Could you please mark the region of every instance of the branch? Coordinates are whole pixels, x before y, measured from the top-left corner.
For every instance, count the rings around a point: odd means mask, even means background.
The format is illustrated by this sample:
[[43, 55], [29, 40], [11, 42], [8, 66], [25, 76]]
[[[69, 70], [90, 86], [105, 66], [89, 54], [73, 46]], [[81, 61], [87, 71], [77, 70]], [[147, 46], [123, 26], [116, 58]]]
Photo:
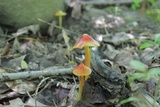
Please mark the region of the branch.
[[64, 67], [60, 66], [62, 67], [55, 66], [57, 67], [53, 66], [55, 67], [50, 67], [43, 70], [37, 71], [27, 71], [23, 72], [11, 73], [1, 73], [0, 76], [0, 81], [7, 81], [19, 79], [30, 79], [37, 78], [41, 76], [56, 76], [60, 75], [71, 74], [73, 69], [74, 69], [74, 66], [70, 66]]

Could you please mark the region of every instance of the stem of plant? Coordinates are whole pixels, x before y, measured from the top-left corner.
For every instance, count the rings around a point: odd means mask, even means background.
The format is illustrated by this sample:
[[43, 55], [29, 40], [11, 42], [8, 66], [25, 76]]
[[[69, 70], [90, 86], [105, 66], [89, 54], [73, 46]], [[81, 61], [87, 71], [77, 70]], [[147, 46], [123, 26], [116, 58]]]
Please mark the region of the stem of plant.
[[[89, 46], [85, 46], [84, 49], [85, 47], [85, 65], [90, 68], [90, 50]], [[85, 80], [87, 80], [89, 76], [85, 76]]]
[[59, 26], [62, 27], [62, 16], [59, 16]]
[[78, 94], [78, 101], [80, 101], [82, 96], [82, 94], [84, 83], [84, 76], [80, 76], [79, 91]]

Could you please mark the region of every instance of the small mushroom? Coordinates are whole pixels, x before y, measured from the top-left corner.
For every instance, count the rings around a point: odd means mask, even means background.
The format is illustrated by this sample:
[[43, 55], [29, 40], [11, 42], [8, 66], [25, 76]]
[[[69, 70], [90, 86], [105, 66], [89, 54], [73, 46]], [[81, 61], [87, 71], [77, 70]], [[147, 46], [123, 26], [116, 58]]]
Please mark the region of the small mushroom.
[[81, 99], [83, 89], [84, 83], [84, 76], [89, 76], [91, 73], [91, 69], [83, 64], [84, 63], [81, 63], [73, 70], [73, 74], [77, 76], [79, 76], [79, 82], [80, 80], [79, 85], [78, 97], [78, 101], [82, 100]]
[[[84, 46], [85, 50], [85, 65], [89, 67], [90, 69], [90, 48], [88, 47], [92, 47], [99, 46], [101, 45], [90, 36], [87, 34], [83, 34], [79, 41], [77, 42], [76, 43], [73, 47], [74, 48], [78, 48], [82, 49]], [[88, 76], [86, 76], [85, 78], [87, 81], [88, 77]]]
[[66, 14], [66, 13], [60, 10], [56, 12], [55, 15], [56, 16], [58, 16], [59, 20], [59, 26], [62, 27], [62, 17], [67, 15]]

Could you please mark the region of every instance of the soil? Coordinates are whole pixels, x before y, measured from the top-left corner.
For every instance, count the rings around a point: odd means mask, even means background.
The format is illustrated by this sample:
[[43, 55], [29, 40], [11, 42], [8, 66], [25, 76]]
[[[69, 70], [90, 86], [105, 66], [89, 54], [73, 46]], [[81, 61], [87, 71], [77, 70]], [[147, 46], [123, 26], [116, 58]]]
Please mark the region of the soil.
[[[152, 16], [145, 15], [140, 9], [132, 10], [131, 7], [125, 4], [117, 6], [115, 5], [90, 5], [83, 5], [78, 8], [68, 7], [66, 10], [67, 16], [63, 17], [63, 23], [62, 30], [58, 25], [58, 21], [53, 19], [53, 23], [50, 23], [50, 27], [47, 35], [41, 35], [34, 25], [33, 28], [25, 28], [13, 33], [7, 33], [1, 29], [0, 41], [1, 61], [0, 73], [2, 75], [0, 79], [2, 83], [0, 86], [0, 105], [4, 107], [8, 107], [8, 105], [13, 105], [13, 102], [18, 102], [14, 105], [17, 107], [22, 107], [19, 105], [23, 105], [33, 107], [36, 103], [38, 107], [42, 106], [51, 107], [74, 107], [76, 104], [79, 107], [89, 107], [91, 101], [83, 103], [77, 104], [77, 94], [79, 81], [77, 77], [72, 74], [72, 71], [75, 66], [84, 61], [84, 49], [74, 49], [72, 48], [83, 34], [88, 34], [100, 43], [100, 47], [92, 48], [92, 51], [98, 50], [98, 55], [103, 63], [110, 67], [113, 70], [122, 75], [126, 83], [125, 87], [129, 90], [123, 99], [116, 98], [112, 99], [112, 105], [108, 103], [111, 107], [135, 107], [135, 104], [129, 103], [121, 104], [120, 101], [129, 97], [130, 97], [130, 92], [135, 90], [127, 80], [133, 73], [138, 71], [129, 64], [133, 60], [138, 60], [147, 66], [147, 71], [151, 68], [159, 68], [160, 60], [159, 62], [160, 55], [159, 48], [159, 44], [153, 45], [143, 48], [142, 45], [147, 40], [154, 41], [158, 34], [159, 36], [160, 23], [155, 21]], [[4, 78], [2, 73], [14, 73], [16, 76], [16, 73], [29, 72], [42, 71], [53, 66], [52, 72], [58, 72], [64, 69], [69, 69], [68, 73], [56, 73], [59, 75], [54, 75], [46, 76], [46, 74], [36, 77], [36, 74], [32, 77], [18, 77]], [[139, 78], [134, 81], [137, 87], [141, 87], [153, 96], [155, 96], [155, 90], [159, 79], [155, 76], [145, 81]], [[105, 98], [97, 95], [91, 103], [96, 107], [102, 107], [102, 104], [106, 103]], [[100, 80], [93, 79], [95, 84], [92, 84], [92, 90], [94, 85], [96, 90], [103, 87], [97, 87], [96, 83]], [[91, 82], [90, 80], [86, 86], [88, 88]], [[108, 95], [108, 93], [104, 93], [102, 94]], [[18, 78], [15, 81], [14, 78]]]

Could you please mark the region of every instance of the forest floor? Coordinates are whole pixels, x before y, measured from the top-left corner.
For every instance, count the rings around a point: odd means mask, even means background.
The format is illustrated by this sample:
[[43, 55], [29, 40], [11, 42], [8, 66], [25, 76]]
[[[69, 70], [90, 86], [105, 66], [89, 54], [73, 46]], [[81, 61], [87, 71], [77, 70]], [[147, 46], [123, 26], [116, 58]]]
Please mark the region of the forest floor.
[[[99, 42], [101, 46], [97, 47], [101, 60], [112, 69], [121, 74], [126, 79], [126, 83], [130, 86], [132, 92], [136, 90], [132, 85], [133, 82], [136, 87], [145, 89], [151, 96], [156, 97], [157, 102], [159, 102], [159, 93], [155, 94], [157, 88], [159, 83], [160, 61], [160, 52], [159, 48], [160, 42], [160, 22], [156, 22], [154, 16], [145, 15], [145, 11], [139, 9], [133, 10], [131, 9], [131, 5], [121, 4], [123, 5], [91, 5], [87, 4], [82, 6], [79, 3], [66, 10], [67, 16], [64, 17], [62, 30], [58, 26], [58, 21], [54, 20], [50, 25], [48, 32], [50, 36], [42, 35], [36, 30], [36, 26], [21, 29], [15, 33], [9, 34], [4, 33], [0, 37], [0, 44], [6, 44], [5, 47], [1, 47], [1, 53], [0, 82], [1, 80], [0, 89], [0, 106], [7, 107], [33, 107], [37, 105], [36, 107], [74, 107], [77, 102], [78, 78], [71, 73], [74, 67], [84, 60], [84, 49], [74, 49], [72, 48], [82, 35], [86, 33]], [[119, 100], [111, 107], [130, 107], [126, 104], [121, 104]], [[32, 74], [31, 72], [37, 72]]]

